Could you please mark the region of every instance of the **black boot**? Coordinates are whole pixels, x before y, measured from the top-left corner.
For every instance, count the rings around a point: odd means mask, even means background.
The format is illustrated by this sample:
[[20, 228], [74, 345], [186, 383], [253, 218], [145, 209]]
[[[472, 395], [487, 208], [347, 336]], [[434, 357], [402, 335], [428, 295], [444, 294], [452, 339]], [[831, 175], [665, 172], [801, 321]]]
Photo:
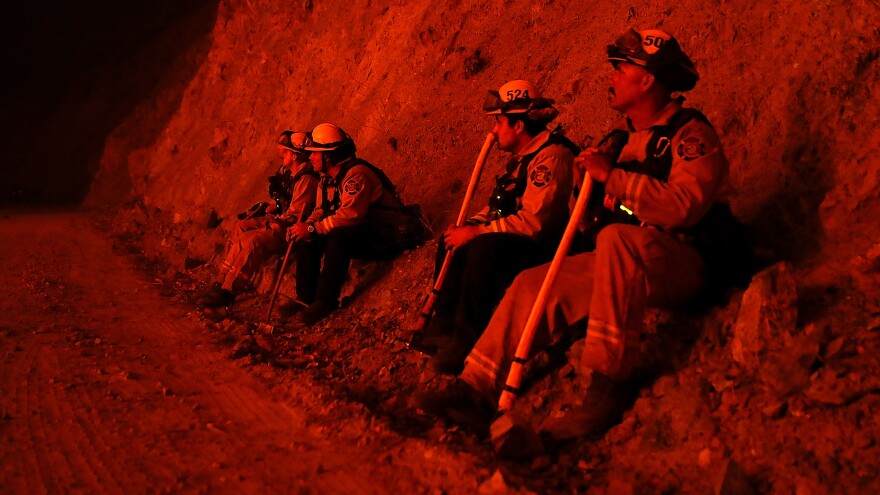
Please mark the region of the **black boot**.
[[582, 402], [577, 406], [564, 411], [555, 411], [543, 421], [539, 428], [540, 432], [558, 441], [563, 441], [585, 436], [601, 435], [621, 421], [623, 414], [632, 403], [635, 397], [635, 388], [630, 384], [624, 384], [616, 382], [596, 372], [592, 372], [590, 383]]
[[319, 299], [314, 302], [305, 309], [299, 313], [298, 318], [301, 322], [307, 325], [314, 325], [328, 316], [338, 308], [338, 301], [325, 300]]
[[221, 287], [219, 284], [215, 284], [201, 294], [197, 300], [197, 304], [203, 307], [216, 308], [229, 306], [234, 303], [235, 298], [234, 294], [230, 291]]
[[495, 414], [495, 406], [464, 381], [457, 379], [445, 388], [433, 391], [418, 391], [414, 393], [412, 400], [414, 406], [429, 415], [454, 422], [469, 428], [473, 431], [485, 431], [490, 424]]

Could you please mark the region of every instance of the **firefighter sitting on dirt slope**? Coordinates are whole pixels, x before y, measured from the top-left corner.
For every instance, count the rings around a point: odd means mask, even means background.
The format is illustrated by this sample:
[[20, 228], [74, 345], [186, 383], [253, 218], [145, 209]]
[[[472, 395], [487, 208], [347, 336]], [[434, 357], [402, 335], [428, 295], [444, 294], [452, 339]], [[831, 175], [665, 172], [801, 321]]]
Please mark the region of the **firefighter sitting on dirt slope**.
[[305, 148], [311, 152], [310, 161], [322, 176], [317, 193], [316, 208], [306, 222], [293, 226], [288, 232], [288, 239], [295, 244], [297, 265], [296, 276], [297, 302], [306, 307], [297, 315], [301, 322], [310, 325], [322, 320], [338, 308], [341, 290], [352, 259], [390, 259], [424, 241], [424, 236], [419, 234], [417, 239], [407, 238], [407, 222], [414, 217], [403, 214], [404, 208], [389, 178], [378, 168], [355, 155], [356, 149], [354, 141], [338, 126], [325, 122], [315, 127], [311, 134], [311, 144]]
[[240, 219], [234, 226], [230, 235], [228, 250], [219, 275], [219, 280], [199, 298], [198, 303], [207, 307], [217, 307], [226, 306], [234, 302], [236, 290], [250, 281], [259, 268], [271, 255], [283, 251], [285, 244], [285, 235], [288, 227], [308, 217], [313, 210], [318, 181], [318, 176], [308, 159], [308, 152], [304, 148], [308, 140], [308, 134], [286, 130], [278, 137], [276, 144], [282, 164], [277, 173], [269, 179], [270, 185], [269, 190], [273, 203], [257, 203], [249, 211], [239, 215]]
[[511, 154], [504, 173], [498, 177], [488, 205], [461, 226], [447, 229], [438, 248], [436, 270], [438, 274], [448, 249], [454, 252], [426, 334], [427, 342], [440, 343], [440, 349], [428, 364], [437, 372], [454, 375], [461, 371], [465, 358], [485, 327], [505, 290], [520, 271], [550, 261], [564, 229], [572, 193], [573, 160], [579, 149], [563, 135], [547, 131], [547, 125], [559, 115], [551, 100], [544, 98], [538, 88], [523, 79], [505, 83], [498, 91], [490, 91], [483, 110], [495, 120], [493, 130], [500, 149]]
[[[684, 303], [701, 291], [710, 254], [698, 250], [702, 233], [720, 223], [734, 221], [727, 204], [729, 165], [714, 129], [699, 111], [682, 107], [682, 98], [673, 98], [673, 92], [692, 90], [699, 77], [694, 65], [673, 37], [661, 30], [629, 31], [606, 49], [613, 71], [610, 77], [610, 106], [626, 117], [596, 148], [587, 149], [577, 157], [577, 164], [594, 179], [593, 198], [603, 199], [607, 225], [598, 232], [595, 251], [565, 257], [531, 346], [531, 356], [540, 351], [570, 328], [587, 326], [579, 377], [587, 391], [567, 414], [548, 416], [540, 429], [558, 439], [604, 430], [619, 418], [632, 396], [632, 386], [624, 386], [637, 365], [644, 314], [647, 306], [672, 306]], [[507, 291], [483, 335], [465, 361], [465, 369], [457, 380], [441, 391], [417, 393], [415, 401], [420, 409], [446, 418], [489, 421], [506, 381], [521, 335], [550, 264], [523, 271]]]

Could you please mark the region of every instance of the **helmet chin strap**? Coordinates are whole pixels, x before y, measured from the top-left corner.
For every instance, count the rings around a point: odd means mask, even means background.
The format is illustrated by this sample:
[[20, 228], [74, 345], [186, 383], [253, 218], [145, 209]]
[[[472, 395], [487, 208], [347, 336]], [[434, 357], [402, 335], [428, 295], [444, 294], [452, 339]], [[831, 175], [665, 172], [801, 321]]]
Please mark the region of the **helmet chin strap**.
[[322, 169], [324, 173], [331, 176], [335, 178], [339, 171], [340, 171], [340, 167], [339, 163], [332, 163], [324, 153], [322, 153]]

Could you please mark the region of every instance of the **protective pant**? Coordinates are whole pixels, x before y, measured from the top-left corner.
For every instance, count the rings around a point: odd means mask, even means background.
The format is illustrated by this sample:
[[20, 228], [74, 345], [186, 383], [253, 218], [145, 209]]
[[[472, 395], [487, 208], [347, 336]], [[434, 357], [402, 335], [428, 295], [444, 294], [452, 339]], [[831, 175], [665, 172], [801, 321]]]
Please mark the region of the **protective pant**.
[[271, 231], [266, 229], [267, 217], [240, 220], [233, 229], [229, 239], [230, 245], [221, 269], [223, 278], [222, 287], [232, 292], [235, 283], [240, 279], [250, 281], [260, 267], [268, 258], [284, 249], [286, 229], [273, 223]]
[[[673, 307], [683, 304], [696, 294], [703, 282], [701, 257], [693, 247], [671, 235], [649, 228], [629, 225], [615, 224], [604, 228], [598, 236], [595, 251], [566, 257], [546, 304], [530, 350], [529, 358], [554, 341], [564, 329], [587, 322], [584, 350], [581, 359], [582, 369], [594, 370], [616, 381], [622, 381], [630, 376], [637, 364], [646, 307]], [[500, 396], [527, 320], [549, 267], [545, 264], [522, 272], [511, 285], [491, 319], [487, 328], [467, 358], [461, 378], [493, 402]]]
[[[485, 233], [477, 236], [454, 253], [441, 290], [434, 307], [435, 312], [427, 332], [428, 336], [449, 335], [464, 345], [470, 346], [475, 343], [488, 323], [494, 309], [518, 273], [527, 268], [534, 267], [551, 259], [558, 244], [558, 238], [536, 241], [520, 235], [504, 233]], [[441, 267], [447, 251], [441, 240], [436, 257], [435, 278]]]
[[[390, 259], [400, 253], [387, 245], [386, 240], [377, 238], [377, 230], [370, 224], [366, 223], [349, 227], [341, 227], [333, 229], [326, 235], [311, 236], [307, 241], [299, 243], [295, 248], [297, 264], [296, 279], [297, 299], [307, 304], [311, 304], [317, 300], [327, 301], [337, 303], [352, 259]], [[323, 269], [320, 267], [323, 259]]]

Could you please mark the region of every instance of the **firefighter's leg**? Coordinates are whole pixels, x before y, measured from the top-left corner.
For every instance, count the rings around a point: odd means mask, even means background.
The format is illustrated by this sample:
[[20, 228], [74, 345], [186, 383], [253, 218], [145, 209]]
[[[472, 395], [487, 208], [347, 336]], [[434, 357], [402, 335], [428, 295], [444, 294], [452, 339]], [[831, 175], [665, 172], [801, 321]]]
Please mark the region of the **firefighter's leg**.
[[489, 322], [494, 309], [516, 276], [525, 269], [545, 263], [551, 259], [555, 248], [547, 243], [540, 243], [520, 235], [501, 233], [487, 233], [475, 237], [467, 246], [465, 265], [460, 286], [459, 299], [455, 317], [456, 337], [468, 347], [473, 345]]
[[241, 279], [246, 280], [251, 280], [256, 272], [269, 257], [282, 249], [284, 245], [284, 236], [285, 230], [275, 226], [272, 230], [262, 229], [256, 229], [238, 234], [240, 248], [236, 257], [233, 261], [224, 279], [222, 287], [231, 291], [236, 281]]
[[240, 259], [243, 248], [242, 236], [249, 232], [265, 228], [266, 219], [263, 217], [259, 218], [244, 219], [237, 221], [230, 231], [226, 255], [220, 269], [221, 275], [220, 281], [225, 285], [225, 281], [228, 277], [229, 273], [234, 271], [233, 278], [237, 277], [238, 272], [241, 268], [241, 263]]
[[[508, 372], [533, 305], [548, 270], [549, 263], [521, 272], [507, 290], [498, 307], [493, 314], [487, 327], [467, 358], [461, 378], [491, 401], [496, 402], [506, 381]], [[542, 311], [543, 315], [531, 346], [531, 356], [540, 351], [553, 340], [557, 332], [585, 322], [588, 314], [592, 288], [592, 273], [595, 259], [593, 253], [583, 253], [565, 258], [561, 267], [555, 284]]]
[[[462, 283], [462, 276], [465, 269], [465, 263], [470, 246], [466, 244], [455, 251], [451, 258], [441, 289], [434, 303], [433, 314], [425, 335], [430, 339], [437, 337], [445, 337], [451, 334], [455, 319], [455, 312], [459, 302]], [[435, 263], [435, 282], [444, 261], [447, 252], [441, 239], [437, 251]]]
[[324, 265], [319, 278], [316, 300], [328, 301], [338, 304], [340, 293], [353, 257], [363, 249], [358, 244], [365, 242], [368, 234], [363, 224], [358, 226], [335, 228], [326, 235], [326, 246], [324, 254]]
[[325, 236], [314, 236], [307, 241], [298, 243], [294, 248], [297, 266], [296, 273], [296, 287], [297, 299], [303, 303], [310, 304], [315, 300], [317, 292], [319, 278], [321, 270], [321, 263], [324, 252], [326, 241]]
[[701, 264], [699, 256], [691, 247], [669, 235], [650, 228], [615, 224], [602, 229], [597, 239], [595, 271], [590, 313], [582, 362], [583, 368], [595, 370], [618, 382], [628, 378], [637, 364], [640, 352], [642, 325], [647, 304], [667, 305], [684, 301], [698, 290], [701, 282]]

